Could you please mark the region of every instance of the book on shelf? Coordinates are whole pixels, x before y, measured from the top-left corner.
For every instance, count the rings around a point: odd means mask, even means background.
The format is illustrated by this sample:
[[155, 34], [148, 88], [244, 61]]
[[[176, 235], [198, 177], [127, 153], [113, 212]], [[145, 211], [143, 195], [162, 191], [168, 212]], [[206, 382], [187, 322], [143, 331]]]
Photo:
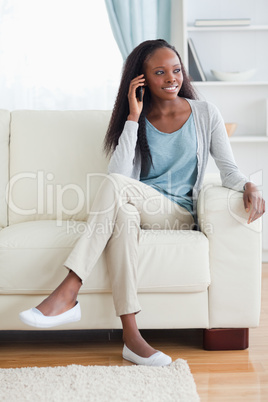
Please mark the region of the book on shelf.
[[191, 77], [194, 81], [206, 81], [206, 77], [196, 51], [195, 47], [191, 38], [188, 38], [188, 55], [189, 73]]
[[215, 27], [219, 27], [238, 26], [247, 26], [251, 24], [251, 19], [249, 18], [239, 18], [237, 19], [196, 19], [194, 25], [197, 27], [208, 27], [210, 26]]

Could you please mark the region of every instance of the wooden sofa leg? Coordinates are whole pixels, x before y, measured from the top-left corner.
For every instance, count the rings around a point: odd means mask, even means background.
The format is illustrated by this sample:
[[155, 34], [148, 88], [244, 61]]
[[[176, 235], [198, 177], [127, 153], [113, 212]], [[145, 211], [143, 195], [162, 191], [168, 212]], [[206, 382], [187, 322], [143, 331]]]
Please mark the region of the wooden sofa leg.
[[205, 350], [211, 350], [209, 351], [218, 350], [238, 350], [247, 349], [249, 345], [249, 328], [236, 328], [228, 329], [222, 328], [224, 329], [205, 329], [203, 335], [203, 346]]

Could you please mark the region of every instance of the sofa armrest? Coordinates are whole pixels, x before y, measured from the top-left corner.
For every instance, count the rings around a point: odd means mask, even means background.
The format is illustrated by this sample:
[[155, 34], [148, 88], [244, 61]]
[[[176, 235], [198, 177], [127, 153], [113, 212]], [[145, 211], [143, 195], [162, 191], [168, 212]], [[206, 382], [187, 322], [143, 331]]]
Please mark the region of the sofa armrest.
[[200, 229], [209, 238], [211, 282], [209, 289], [209, 328], [239, 328], [256, 327], [259, 323], [261, 299], [262, 243], [261, 238], [262, 225], [261, 218], [247, 225], [248, 214], [244, 208], [242, 192], [238, 192], [221, 186], [219, 179], [206, 180], [206, 181], [199, 195], [197, 210]]

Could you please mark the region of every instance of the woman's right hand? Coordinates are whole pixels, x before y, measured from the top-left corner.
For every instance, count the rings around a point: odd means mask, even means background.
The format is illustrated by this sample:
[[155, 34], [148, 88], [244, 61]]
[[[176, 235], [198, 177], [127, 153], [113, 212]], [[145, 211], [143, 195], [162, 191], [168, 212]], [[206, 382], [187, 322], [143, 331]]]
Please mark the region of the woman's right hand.
[[[145, 81], [144, 74], [142, 74], [131, 80], [129, 88], [128, 96], [129, 106], [129, 114], [127, 119], [130, 120], [138, 122], [143, 106], [143, 101], [139, 101], [139, 100], [136, 95], [136, 91], [139, 86], [144, 86]], [[144, 89], [143, 87], [143, 97], [144, 95]]]

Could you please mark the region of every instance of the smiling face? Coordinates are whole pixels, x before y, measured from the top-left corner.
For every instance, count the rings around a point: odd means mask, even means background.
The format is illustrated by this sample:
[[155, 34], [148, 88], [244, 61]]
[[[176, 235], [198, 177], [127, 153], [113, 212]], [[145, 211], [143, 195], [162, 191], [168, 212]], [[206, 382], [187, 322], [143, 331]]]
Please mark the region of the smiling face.
[[183, 78], [180, 61], [177, 55], [172, 49], [168, 48], [160, 48], [155, 51], [148, 59], [144, 64], [144, 73], [146, 81], [146, 84], [150, 90], [152, 98], [164, 100], [171, 100], [176, 99], [181, 88], [183, 82]]

